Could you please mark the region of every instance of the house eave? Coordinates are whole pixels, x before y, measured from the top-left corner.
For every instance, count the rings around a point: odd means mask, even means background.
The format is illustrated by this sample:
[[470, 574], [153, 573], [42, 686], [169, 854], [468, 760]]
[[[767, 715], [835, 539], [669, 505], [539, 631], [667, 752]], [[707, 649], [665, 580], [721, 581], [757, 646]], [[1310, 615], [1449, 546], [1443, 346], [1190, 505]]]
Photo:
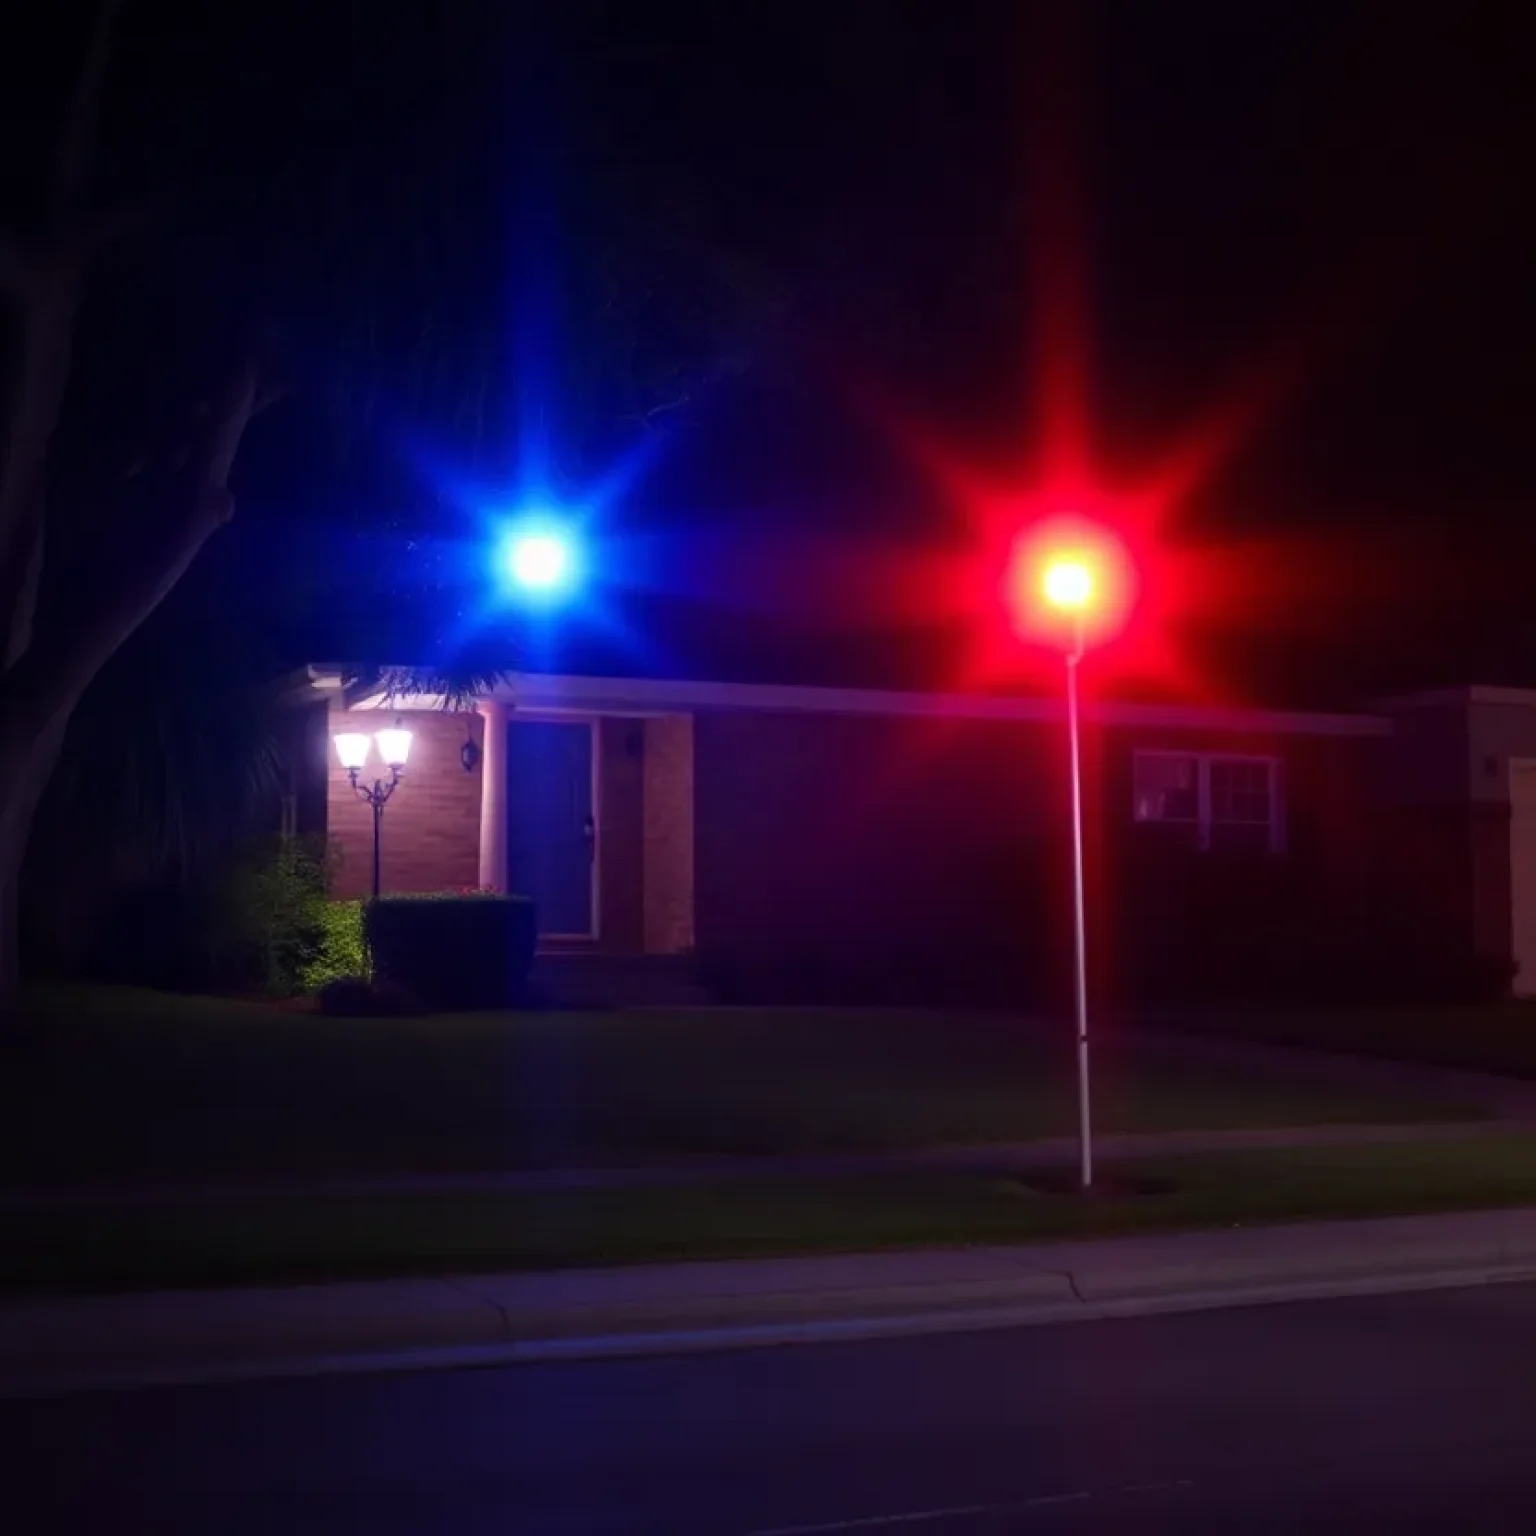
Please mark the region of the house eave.
[[[511, 672], [482, 698], [516, 712], [640, 716], [708, 712], [752, 712], [860, 715], [931, 719], [1045, 722], [1061, 720], [1065, 707], [1060, 699], [652, 679], [583, 677]], [[1264, 735], [1316, 735], [1346, 737], [1390, 736], [1393, 724], [1385, 715], [1304, 712], [1119, 703], [1099, 700], [1086, 706], [1085, 718], [1106, 726]], [[351, 669], [317, 664], [308, 669], [314, 691], [344, 700], [347, 708], [441, 709], [448, 702], [440, 694], [390, 695], [373, 684], [343, 685]]]

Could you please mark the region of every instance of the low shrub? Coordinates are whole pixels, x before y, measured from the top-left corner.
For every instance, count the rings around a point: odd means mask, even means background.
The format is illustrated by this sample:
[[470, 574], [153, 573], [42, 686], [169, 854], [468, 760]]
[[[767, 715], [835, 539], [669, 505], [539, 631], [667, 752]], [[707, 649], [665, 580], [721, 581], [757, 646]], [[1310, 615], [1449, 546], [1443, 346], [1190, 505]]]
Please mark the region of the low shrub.
[[536, 940], [536, 907], [525, 897], [478, 891], [409, 896], [383, 896], [369, 903], [364, 911], [364, 928], [376, 983], [398, 989], [432, 1012], [516, 1007], [524, 1001]]
[[285, 838], [255, 846], [228, 868], [204, 916], [205, 939], [212, 968], [226, 986], [262, 991], [273, 996], [288, 996], [308, 988], [307, 970], [321, 950], [328, 925], [328, 867], [323, 849], [299, 838]]
[[371, 969], [364, 929], [362, 900], [327, 902], [317, 913], [318, 922], [313, 953], [304, 962], [300, 971], [300, 981], [304, 991], [317, 993], [337, 979], [368, 978]]

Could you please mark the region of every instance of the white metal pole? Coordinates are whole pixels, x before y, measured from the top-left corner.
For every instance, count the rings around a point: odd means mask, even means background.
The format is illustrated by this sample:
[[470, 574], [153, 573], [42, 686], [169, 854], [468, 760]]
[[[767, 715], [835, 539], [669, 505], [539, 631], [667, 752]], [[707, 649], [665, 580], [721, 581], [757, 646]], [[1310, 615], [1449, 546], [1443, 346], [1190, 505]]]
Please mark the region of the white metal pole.
[[1076, 1057], [1078, 1094], [1079, 1168], [1081, 1189], [1091, 1189], [1093, 1176], [1086, 965], [1086, 933], [1084, 875], [1084, 850], [1079, 717], [1078, 669], [1084, 652], [1082, 626], [1079, 620], [1074, 637], [1074, 645], [1067, 658], [1067, 705], [1070, 760], [1074, 909]]

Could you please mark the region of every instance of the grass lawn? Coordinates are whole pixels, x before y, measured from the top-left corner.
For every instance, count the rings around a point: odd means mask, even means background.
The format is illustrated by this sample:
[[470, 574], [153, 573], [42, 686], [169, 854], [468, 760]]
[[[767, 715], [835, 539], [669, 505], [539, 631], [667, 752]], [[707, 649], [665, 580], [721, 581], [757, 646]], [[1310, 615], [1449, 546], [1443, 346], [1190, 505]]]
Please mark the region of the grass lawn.
[[[774, 1010], [457, 1016], [388, 1020], [334, 1020], [250, 1004], [113, 989], [39, 991], [31, 1001], [39, 1027], [34, 1051], [0, 1066], [0, 1183], [465, 1170], [675, 1161], [696, 1157], [873, 1150], [1030, 1139], [1070, 1133], [1075, 1105], [1067, 1027], [991, 1015]], [[1473, 1118], [1467, 1106], [1363, 1093], [1233, 1066], [1192, 1067], [1123, 1041], [1096, 1053], [1096, 1127], [1107, 1132]]]
[[1309, 1049], [1380, 1056], [1404, 1061], [1490, 1072], [1520, 1077], [1536, 1077], [1536, 999], [1478, 1004], [1363, 1006], [1350, 1008], [1244, 1007], [1237, 1031], [1230, 1010], [1181, 1010], [1154, 1021], [1190, 1034], [1212, 1034]]
[[314, 1198], [194, 1202], [145, 1210], [31, 1209], [6, 1213], [7, 1242], [0, 1246], [0, 1290], [87, 1291], [335, 1279], [794, 1253], [874, 1250], [962, 1243], [994, 1243], [1327, 1217], [1393, 1214], [1536, 1203], [1536, 1138], [1491, 1136], [1467, 1141], [1209, 1155], [1138, 1162], [1136, 1175], [1173, 1181], [1172, 1193], [1090, 1201], [1031, 1192], [1013, 1176], [926, 1175], [442, 1197]]

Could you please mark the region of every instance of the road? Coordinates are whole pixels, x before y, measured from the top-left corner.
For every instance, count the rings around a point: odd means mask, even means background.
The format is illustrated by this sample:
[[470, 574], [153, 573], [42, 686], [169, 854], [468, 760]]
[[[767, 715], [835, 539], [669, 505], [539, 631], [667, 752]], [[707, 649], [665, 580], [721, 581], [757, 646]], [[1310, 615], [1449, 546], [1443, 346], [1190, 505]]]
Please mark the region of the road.
[[0, 1523], [20, 1533], [140, 1529], [157, 1535], [364, 1532], [373, 1536], [636, 1536], [830, 1536], [836, 1532], [929, 1536], [1047, 1536], [1051, 1533], [1288, 1533], [1301, 1530], [1536, 1531], [1536, 1285], [1271, 1307], [992, 1333], [601, 1363], [152, 1390], [0, 1404]]

